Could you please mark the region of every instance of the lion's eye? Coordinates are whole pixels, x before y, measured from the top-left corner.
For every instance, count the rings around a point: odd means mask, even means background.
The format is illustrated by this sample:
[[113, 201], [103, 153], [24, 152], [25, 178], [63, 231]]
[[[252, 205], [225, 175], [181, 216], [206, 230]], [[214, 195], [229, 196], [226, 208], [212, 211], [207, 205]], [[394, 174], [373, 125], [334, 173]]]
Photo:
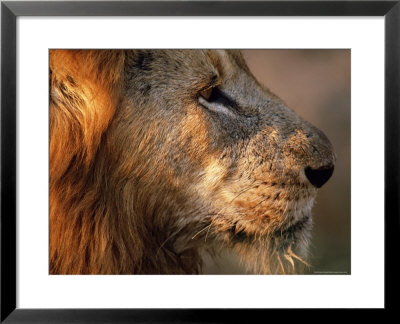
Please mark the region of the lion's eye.
[[214, 88], [213, 87], [209, 87], [211, 88], [208, 88], [199, 92], [200, 96], [207, 100], [209, 100], [212, 94]]
[[200, 104], [204, 107], [213, 112], [222, 113], [227, 115], [234, 116], [234, 110], [237, 110], [237, 104], [224, 93], [218, 86], [213, 86], [199, 92], [200, 95], [198, 99]]

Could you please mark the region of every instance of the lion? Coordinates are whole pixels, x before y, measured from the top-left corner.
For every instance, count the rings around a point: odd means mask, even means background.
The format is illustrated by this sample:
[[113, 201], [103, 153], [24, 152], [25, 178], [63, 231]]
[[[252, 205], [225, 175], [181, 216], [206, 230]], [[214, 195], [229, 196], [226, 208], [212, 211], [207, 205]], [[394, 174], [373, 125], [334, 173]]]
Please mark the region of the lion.
[[254, 273], [267, 274], [302, 273], [308, 265], [308, 249], [312, 224], [312, 207], [318, 190], [332, 176], [336, 157], [330, 142], [324, 133], [300, 117], [253, 77], [239, 50], [62, 50], [54, 49], [49, 54], [50, 80], [50, 163], [49, 167], [50, 213], [49, 274], [200, 274], [203, 268], [202, 256], [204, 252], [216, 255], [223, 249], [228, 249], [239, 255], [243, 263]]

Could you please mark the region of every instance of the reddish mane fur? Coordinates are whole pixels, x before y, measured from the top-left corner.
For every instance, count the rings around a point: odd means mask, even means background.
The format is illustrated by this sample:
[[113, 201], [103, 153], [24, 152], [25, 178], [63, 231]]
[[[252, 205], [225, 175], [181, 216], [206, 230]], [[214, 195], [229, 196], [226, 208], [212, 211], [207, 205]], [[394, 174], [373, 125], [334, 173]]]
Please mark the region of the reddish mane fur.
[[[50, 273], [83, 273], [94, 272], [107, 272], [107, 269], [99, 269], [107, 265], [100, 265], [98, 260], [90, 260], [82, 256], [94, 245], [90, 240], [105, 239], [104, 234], [91, 237], [89, 234], [100, 233], [99, 222], [94, 217], [95, 201], [93, 184], [89, 183], [92, 164], [99, 146], [103, 133], [107, 128], [119, 102], [123, 79], [123, 73], [124, 55], [123, 51], [104, 51], [54, 50], [50, 52], [50, 167]], [[71, 239], [79, 235], [79, 240]], [[76, 200], [81, 200], [77, 205]], [[93, 218], [88, 214], [93, 213]]]

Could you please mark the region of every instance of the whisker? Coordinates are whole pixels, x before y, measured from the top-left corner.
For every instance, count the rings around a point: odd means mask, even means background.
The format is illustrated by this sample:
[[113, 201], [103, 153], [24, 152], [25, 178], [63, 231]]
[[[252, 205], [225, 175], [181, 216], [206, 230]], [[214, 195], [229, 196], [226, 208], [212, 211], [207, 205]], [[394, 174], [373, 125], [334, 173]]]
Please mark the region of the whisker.
[[308, 267], [311, 267], [311, 265], [303, 259], [295, 254], [292, 250], [290, 246], [287, 251], [289, 255], [294, 258]]
[[246, 192], [252, 189], [254, 189], [258, 187], [258, 185], [254, 185], [256, 186], [251, 186], [247, 188], [241, 190], [238, 195], [233, 198], [230, 202], [231, 203], [235, 200], [241, 195]]
[[285, 269], [281, 260], [280, 256], [278, 255], [277, 254], [277, 258], [282, 270], [282, 273], [285, 274], [286, 274]]
[[207, 238], [210, 230], [212, 226], [213, 222], [211, 222], [209, 227], [208, 228], [205, 238], [205, 243], [207, 240]]
[[293, 270], [295, 269], [294, 262], [291, 256], [289, 255], [284, 255], [284, 257], [288, 260], [291, 265]]
[[180, 230], [178, 230], [174, 232], [164, 240], [158, 249], [156, 253], [156, 257], [157, 257], [160, 251], [169, 240], [180, 232]]
[[206, 226], [195, 234], [191, 239], [193, 239], [197, 236], [202, 232], [208, 228], [213, 224], [211, 222], [210, 224]]

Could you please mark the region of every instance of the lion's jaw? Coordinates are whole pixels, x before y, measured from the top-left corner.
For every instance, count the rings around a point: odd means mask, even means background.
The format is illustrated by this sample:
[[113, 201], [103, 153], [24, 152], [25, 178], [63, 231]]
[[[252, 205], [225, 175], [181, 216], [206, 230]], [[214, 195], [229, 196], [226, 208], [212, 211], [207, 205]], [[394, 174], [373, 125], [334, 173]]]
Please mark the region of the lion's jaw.
[[[211, 190], [205, 190], [206, 185], [200, 182], [189, 187], [197, 188], [204, 202], [204, 207], [202, 212], [193, 213], [196, 217], [190, 218], [184, 217], [179, 221], [182, 227], [186, 226], [191, 229], [185, 241], [182, 237], [176, 243], [176, 250], [181, 251], [190, 246], [208, 249], [213, 253], [226, 248], [232, 250], [237, 253], [248, 270], [254, 273], [298, 273], [303, 271], [308, 264], [308, 246], [310, 241], [312, 225], [312, 208], [316, 195], [316, 190], [310, 186], [298, 184], [297, 189], [292, 182], [289, 191], [282, 182], [278, 186], [279, 178], [272, 175], [269, 182], [263, 177], [262, 181], [250, 179], [246, 176], [242, 179], [231, 176], [229, 180], [222, 181], [218, 184], [210, 180], [210, 175], [204, 175], [204, 181]], [[222, 169], [218, 167], [219, 175], [223, 174]], [[214, 177], [215, 182], [219, 181], [221, 177]]]

